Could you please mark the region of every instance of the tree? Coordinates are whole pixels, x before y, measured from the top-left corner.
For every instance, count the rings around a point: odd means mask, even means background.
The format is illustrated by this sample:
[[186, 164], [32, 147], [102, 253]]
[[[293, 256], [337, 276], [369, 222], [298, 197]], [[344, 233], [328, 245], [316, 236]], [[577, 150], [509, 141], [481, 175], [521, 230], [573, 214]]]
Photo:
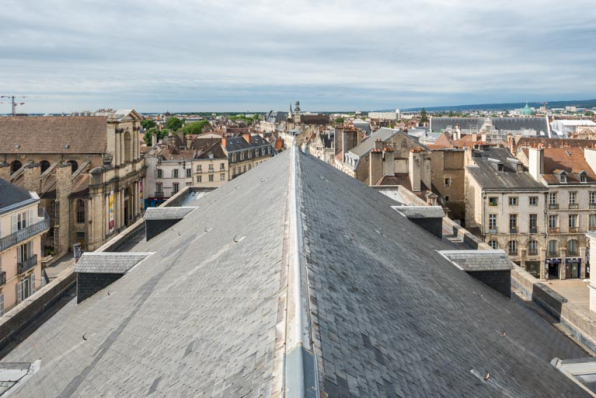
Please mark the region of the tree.
[[423, 108], [420, 113], [420, 124], [426, 123], [430, 122], [429, 121], [425, 108]]
[[143, 129], [147, 130], [151, 128], [153, 128], [157, 126], [156, 122], [153, 120], [148, 119], [146, 120], [141, 121], [141, 125], [143, 128]]
[[152, 138], [154, 131], [157, 135], [157, 139], [158, 141], [168, 136], [170, 130], [166, 129], [160, 130], [156, 127], [155, 127], [148, 129], [145, 133], [143, 138], [148, 147], [152, 145]]
[[592, 117], [594, 116], [594, 112], [590, 111], [586, 111], [584, 115], [587, 117]]
[[170, 117], [166, 122], [166, 123], [165, 127], [175, 132], [183, 126], [184, 124], [185, 119], [180, 119], [176, 117]]
[[185, 135], [190, 134], [201, 134], [203, 130], [206, 126], [210, 126], [210, 124], [208, 120], [200, 120], [202, 121], [193, 122], [188, 124], [183, 127], [182, 126], [182, 130]]
[[339, 124], [344, 123], [345, 119], [343, 117], [339, 117], [335, 119], [334, 122], [334, 123]]

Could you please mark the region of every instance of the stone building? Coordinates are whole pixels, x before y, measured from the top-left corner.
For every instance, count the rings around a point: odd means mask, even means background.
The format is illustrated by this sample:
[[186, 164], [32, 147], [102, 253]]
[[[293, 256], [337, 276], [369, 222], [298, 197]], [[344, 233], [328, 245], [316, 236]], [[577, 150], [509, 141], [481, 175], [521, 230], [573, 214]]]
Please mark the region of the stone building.
[[466, 150], [453, 148], [432, 150], [430, 154], [431, 165], [432, 189], [441, 199], [444, 204], [449, 210], [448, 216], [452, 219], [458, 221], [465, 227], [465, 204], [466, 200], [465, 193], [465, 172]]
[[42, 254], [41, 237], [49, 228], [49, 216], [39, 207], [40, 203], [38, 195], [34, 192], [29, 192], [9, 183], [5, 179], [0, 179], [0, 316], [36, 292], [43, 284], [41, 261]]
[[43, 241], [44, 254], [64, 255], [78, 242], [84, 250], [90, 251], [99, 247], [109, 238], [131, 224], [141, 215], [143, 208], [143, 182], [145, 175], [145, 165], [141, 155], [138, 137], [141, 117], [135, 110], [102, 110], [90, 116], [50, 117], [0, 117], [0, 177], [5, 179], [27, 190], [37, 192], [41, 200], [41, 206], [46, 209], [50, 217], [50, 229]]

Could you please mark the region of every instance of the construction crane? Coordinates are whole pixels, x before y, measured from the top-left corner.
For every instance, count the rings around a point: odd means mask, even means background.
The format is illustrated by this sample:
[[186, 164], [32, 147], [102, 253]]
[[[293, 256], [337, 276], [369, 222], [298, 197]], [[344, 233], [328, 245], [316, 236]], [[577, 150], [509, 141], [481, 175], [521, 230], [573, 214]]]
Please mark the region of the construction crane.
[[[25, 102], [15, 102], [15, 99], [19, 98], [28, 98], [26, 97], [22, 97], [11, 95], [0, 95], [0, 99], [5, 98], [10, 99], [11, 108], [12, 112], [12, 116], [16, 116], [16, 107], [25, 104]], [[7, 102], [0, 102], [0, 104], [5, 104], [9, 102]]]

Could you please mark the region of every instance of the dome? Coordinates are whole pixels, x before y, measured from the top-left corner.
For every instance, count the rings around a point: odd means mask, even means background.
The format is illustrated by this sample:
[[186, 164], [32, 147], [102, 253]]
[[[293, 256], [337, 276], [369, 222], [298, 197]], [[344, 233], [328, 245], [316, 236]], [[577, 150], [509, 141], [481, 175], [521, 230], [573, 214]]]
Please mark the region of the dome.
[[521, 108], [520, 114], [526, 116], [531, 116], [535, 115], [535, 111], [529, 107], [528, 103], [526, 103], [526, 105], [522, 110]]

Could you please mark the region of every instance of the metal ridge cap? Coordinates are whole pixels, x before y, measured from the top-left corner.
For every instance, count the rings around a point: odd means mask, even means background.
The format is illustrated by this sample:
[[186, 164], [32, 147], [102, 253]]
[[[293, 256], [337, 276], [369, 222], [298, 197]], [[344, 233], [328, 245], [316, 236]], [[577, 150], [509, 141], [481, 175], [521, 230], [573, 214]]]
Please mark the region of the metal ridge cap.
[[284, 396], [290, 398], [316, 398], [320, 396], [318, 383], [317, 360], [312, 347], [312, 337], [309, 310], [308, 278], [306, 270], [306, 258], [304, 252], [303, 230], [301, 213], [300, 156], [298, 146], [293, 146], [291, 157], [289, 189], [289, 246], [288, 299], [286, 323], [286, 343], [284, 363]]

